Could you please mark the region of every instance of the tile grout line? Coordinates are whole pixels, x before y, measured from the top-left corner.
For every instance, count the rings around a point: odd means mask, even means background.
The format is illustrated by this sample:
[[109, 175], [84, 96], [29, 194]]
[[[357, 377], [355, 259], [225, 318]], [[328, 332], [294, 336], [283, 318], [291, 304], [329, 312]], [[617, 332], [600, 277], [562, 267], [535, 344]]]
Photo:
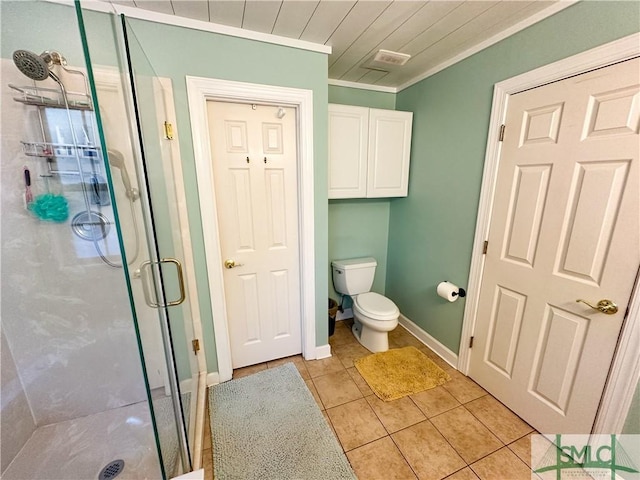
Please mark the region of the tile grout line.
[[[475, 413], [467, 408], [467, 411], [492, 433], [499, 440], [506, 446], [514, 442], [519, 440], [530, 433], [536, 430], [514, 413], [517, 417], [519, 419], [531, 427], [531, 430], [524, 435], [518, 438], [507, 443], [503, 441], [498, 437], [497, 433], [494, 432], [491, 427], [484, 422], [481, 418], [474, 414]], [[462, 405], [466, 407], [467, 404], [477, 400], [485, 396], [478, 398], [466, 403]], [[510, 409], [509, 412], [513, 413]]]
[[[350, 374], [349, 368], [355, 368], [355, 361], [359, 358], [353, 358], [348, 354], [351, 346], [357, 347], [359, 343], [353, 341], [354, 339], [343, 338], [338, 344], [333, 344], [329, 342], [334, 350], [334, 357], [337, 362], [342, 368], [326, 372], [316, 376], [311, 376], [311, 371], [308, 366], [307, 361], [303, 359], [302, 364], [308, 376], [312, 386], [316, 389], [319, 406], [329, 424], [336, 439], [340, 445], [345, 455], [361, 448], [388, 437], [390, 438], [401, 457], [408, 466], [413, 474], [418, 477], [417, 473], [394, 439], [393, 435], [413, 427], [427, 421], [461, 459], [466, 466], [448, 474], [444, 479], [448, 478], [467, 468], [476, 475], [478, 475], [470, 463], [465, 460], [460, 453], [437, 426], [431, 420], [449, 412], [461, 406], [468, 413], [497, 440], [500, 446], [496, 449], [474, 460], [473, 465], [481, 461], [506, 447], [508, 452], [518, 459], [518, 464], [524, 464], [527, 469], [531, 469], [521, 457], [509, 446], [519, 441], [533, 433], [537, 433], [533, 427], [525, 434], [507, 443], [497, 436], [491, 427], [484, 422], [466, 406], [470, 403], [485, 397], [490, 396], [500, 403], [505, 408], [519, 419], [524, 422], [521, 418], [498, 400], [483, 389], [483, 394], [462, 403], [456, 396], [443, 385], [444, 390], [455, 399], [458, 404], [434, 415], [430, 418], [424, 410], [422, 410], [415, 400], [408, 395], [410, 402], [425, 418], [421, 421], [392, 432], [389, 429], [384, 423], [381, 416], [375, 410], [367, 399], [376, 394], [372, 392], [366, 396], [359, 384]], [[378, 421], [382, 425], [383, 429], [386, 434], [376, 439], [364, 443], [345, 451], [345, 449], [336, 432], [334, 423], [328, 413], [328, 410], [341, 407], [356, 402], [361, 401], [363, 399]], [[315, 380], [328, 375], [340, 373], [345, 370], [352, 383], [356, 385], [358, 391], [361, 396], [359, 398], [344, 402], [327, 408], [321, 397]], [[400, 338], [396, 339], [399, 344], [404, 342], [401, 335]], [[345, 362], [350, 360], [351, 365], [346, 365]], [[263, 362], [266, 364], [266, 368], [270, 368], [267, 362]], [[342, 355], [337, 352], [342, 350]], [[400, 349], [403, 345], [398, 346]], [[454, 367], [452, 370], [457, 371]], [[425, 347], [430, 351], [429, 347]], [[297, 363], [293, 362], [298, 367]]]
[[[432, 421], [431, 423], [432, 425], [451, 447], [470, 468], [472, 464], [477, 462], [501, 449], [506, 446], [501, 440], [494, 435], [491, 431], [487, 429], [490, 433], [492, 435], [496, 438], [501, 445], [500, 447], [484, 455], [470, 463], [462, 457], [462, 453], [456, 449], [456, 448], [448, 439], [440, 429]], [[457, 408], [462, 407], [470, 413], [464, 406], [464, 403]], [[443, 412], [442, 414], [436, 415], [439, 416], [448, 412]], [[450, 411], [454, 409], [448, 410]], [[432, 417], [435, 418], [436, 416]]]
[[391, 440], [396, 448], [400, 453], [400, 454], [411, 470], [414, 474], [417, 480], [419, 477], [418, 473], [411, 464], [402, 451], [400, 447], [395, 440], [391, 434], [389, 436]]

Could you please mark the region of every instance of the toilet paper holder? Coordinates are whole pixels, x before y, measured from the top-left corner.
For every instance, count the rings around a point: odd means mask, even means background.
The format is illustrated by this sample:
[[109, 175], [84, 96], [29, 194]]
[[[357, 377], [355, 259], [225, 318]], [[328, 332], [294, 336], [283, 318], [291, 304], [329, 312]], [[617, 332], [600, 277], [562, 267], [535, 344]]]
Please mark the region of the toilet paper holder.
[[458, 292], [455, 292], [452, 294], [460, 297], [464, 297], [466, 296], [466, 292], [465, 289], [461, 288], [459, 288]]
[[[466, 291], [464, 288], [460, 287], [459, 287], [457, 292], [453, 292], [452, 295], [454, 296], [458, 296], [462, 298], [466, 297]], [[444, 281], [449, 283], [451, 283], [446, 280]]]

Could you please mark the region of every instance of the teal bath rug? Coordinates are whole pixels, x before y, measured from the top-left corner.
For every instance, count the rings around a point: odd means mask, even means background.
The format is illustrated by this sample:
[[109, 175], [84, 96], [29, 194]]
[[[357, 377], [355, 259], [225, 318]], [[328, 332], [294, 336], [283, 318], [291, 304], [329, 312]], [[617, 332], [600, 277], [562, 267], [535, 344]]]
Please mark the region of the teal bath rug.
[[213, 386], [209, 391], [209, 408], [213, 448], [214, 478], [221, 480], [323, 480], [357, 480], [347, 459], [305, 383], [292, 363]]

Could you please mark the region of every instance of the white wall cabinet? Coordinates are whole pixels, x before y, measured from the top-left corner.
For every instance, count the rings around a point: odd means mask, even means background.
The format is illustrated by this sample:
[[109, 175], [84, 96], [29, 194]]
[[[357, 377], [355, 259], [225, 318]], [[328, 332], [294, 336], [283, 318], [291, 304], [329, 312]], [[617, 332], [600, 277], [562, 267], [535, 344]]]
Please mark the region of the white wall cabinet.
[[329, 104], [329, 159], [328, 198], [371, 198], [407, 196], [409, 171], [412, 118], [411, 112], [376, 109], [343, 105]]

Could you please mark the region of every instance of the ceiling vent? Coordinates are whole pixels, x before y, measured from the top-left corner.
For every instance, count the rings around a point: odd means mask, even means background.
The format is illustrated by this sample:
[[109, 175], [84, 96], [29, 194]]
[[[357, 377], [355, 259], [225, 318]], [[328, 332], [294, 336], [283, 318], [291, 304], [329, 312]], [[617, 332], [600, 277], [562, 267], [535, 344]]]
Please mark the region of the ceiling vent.
[[400, 67], [406, 64], [411, 57], [411, 55], [381, 49], [373, 56], [368, 58], [370, 59], [364, 62], [361, 66], [366, 69], [388, 73], [397, 67]]
[[397, 66], [401, 66], [406, 64], [412, 55], [380, 49], [373, 58], [373, 62], [383, 64]]

